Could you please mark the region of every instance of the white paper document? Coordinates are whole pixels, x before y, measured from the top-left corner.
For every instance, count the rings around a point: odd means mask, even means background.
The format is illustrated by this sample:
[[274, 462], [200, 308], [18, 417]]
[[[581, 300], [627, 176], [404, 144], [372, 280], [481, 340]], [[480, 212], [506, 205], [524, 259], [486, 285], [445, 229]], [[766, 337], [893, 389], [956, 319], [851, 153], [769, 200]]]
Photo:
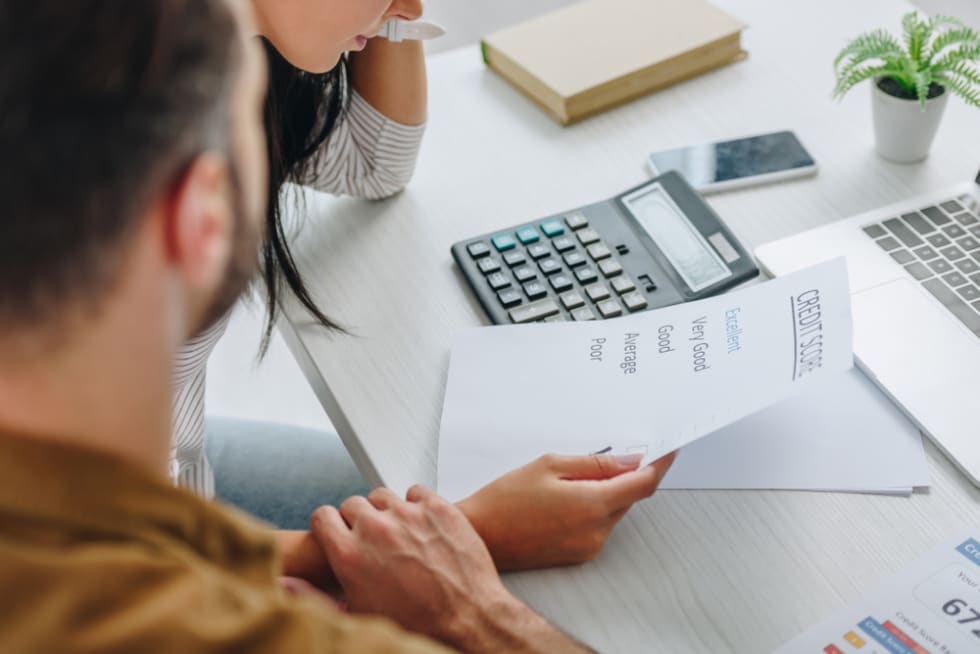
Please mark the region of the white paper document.
[[914, 488], [930, 486], [930, 474], [919, 430], [859, 369], [855, 368], [841, 375], [831, 375], [813, 384], [806, 390], [719, 430], [684, 447], [659, 489], [762, 489], [836, 491], [910, 495]]
[[440, 432], [438, 491], [450, 500], [459, 500], [501, 475], [544, 454], [643, 453], [650, 461], [806, 388], [824, 376], [849, 370], [852, 365], [852, 329], [846, 264], [840, 259], [730, 294], [606, 321], [475, 328], [458, 333], [452, 352]]
[[930, 552], [863, 598], [776, 650], [775, 654], [972, 654], [980, 651], [980, 530], [965, 532]]

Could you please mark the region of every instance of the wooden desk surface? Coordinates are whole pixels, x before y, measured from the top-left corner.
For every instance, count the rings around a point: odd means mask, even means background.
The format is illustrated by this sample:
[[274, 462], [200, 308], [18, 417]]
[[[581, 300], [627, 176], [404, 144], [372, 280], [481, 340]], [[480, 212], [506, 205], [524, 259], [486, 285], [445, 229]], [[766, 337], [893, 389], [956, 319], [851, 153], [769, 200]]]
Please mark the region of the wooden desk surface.
[[[350, 329], [351, 336], [327, 336], [290, 305], [283, 334], [325, 408], [368, 480], [402, 491], [415, 482], [434, 484], [439, 422], [452, 333], [485, 320], [451, 261], [449, 246], [457, 240], [609, 197], [646, 179], [643, 161], [651, 150], [787, 128], [795, 129], [822, 167], [817, 178], [715, 196], [710, 202], [750, 249], [770, 240], [973, 177], [980, 163], [980, 113], [952, 101], [929, 160], [916, 166], [891, 165], [874, 155], [868, 86], [858, 89], [840, 105], [831, 100], [833, 57], [849, 37], [878, 26], [896, 30], [907, 5], [897, 0], [823, 1], [720, 0], [716, 3], [749, 23], [747, 61], [667, 90], [569, 128], [561, 128], [482, 65], [475, 47], [431, 57], [431, 120], [415, 178], [407, 191], [380, 204], [305, 194], [307, 218], [297, 237], [298, 261], [320, 306]], [[508, 586], [556, 623], [604, 652], [769, 652], [965, 524], [980, 524], [980, 494], [930, 445], [933, 488], [908, 498], [819, 493], [765, 492], [664, 492], [633, 509], [596, 562], [580, 567], [507, 576]]]

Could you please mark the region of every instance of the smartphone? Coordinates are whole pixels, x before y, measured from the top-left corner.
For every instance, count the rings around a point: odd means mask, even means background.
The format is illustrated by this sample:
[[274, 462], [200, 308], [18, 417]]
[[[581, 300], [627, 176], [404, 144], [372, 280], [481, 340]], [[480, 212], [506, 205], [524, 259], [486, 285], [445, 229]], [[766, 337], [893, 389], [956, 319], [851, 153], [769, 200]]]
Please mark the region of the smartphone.
[[656, 152], [650, 155], [648, 162], [653, 174], [658, 175], [673, 170], [682, 174], [694, 188], [705, 194], [771, 182], [815, 175], [817, 171], [817, 164], [792, 131], [782, 131], [768, 134]]

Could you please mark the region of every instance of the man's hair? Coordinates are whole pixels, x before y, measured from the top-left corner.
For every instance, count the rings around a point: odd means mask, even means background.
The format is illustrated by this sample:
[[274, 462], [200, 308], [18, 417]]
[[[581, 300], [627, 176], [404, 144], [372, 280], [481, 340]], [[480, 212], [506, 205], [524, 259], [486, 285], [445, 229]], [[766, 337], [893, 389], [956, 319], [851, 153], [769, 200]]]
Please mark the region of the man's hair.
[[56, 325], [69, 305], [95, 311], [120, 274], [126, 249], [150, 202], [173, 183], [199, 152], [216, 148], [228, 152], [230, 95], [241, 60], [237, 20], [228, 0], [0, 0], [0, 219], [0, 330]]

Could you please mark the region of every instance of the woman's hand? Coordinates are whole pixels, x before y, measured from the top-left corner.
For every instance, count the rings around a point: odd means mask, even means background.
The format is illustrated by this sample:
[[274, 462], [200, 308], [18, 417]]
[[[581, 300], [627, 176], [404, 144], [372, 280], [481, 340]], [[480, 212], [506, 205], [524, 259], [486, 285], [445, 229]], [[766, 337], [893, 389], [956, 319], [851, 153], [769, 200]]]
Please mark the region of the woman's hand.
[[635, 502], [650, 497], [656, 490], [675, 458], [676, 451], [640, 469], [641, 455], [618, 457], [607, 455], [572, 457], [547, 455], [494, 481], [458, 504], [487, 546], [499, 570], [516, 570], [581, 563], [597, 556], [613, 528]]

